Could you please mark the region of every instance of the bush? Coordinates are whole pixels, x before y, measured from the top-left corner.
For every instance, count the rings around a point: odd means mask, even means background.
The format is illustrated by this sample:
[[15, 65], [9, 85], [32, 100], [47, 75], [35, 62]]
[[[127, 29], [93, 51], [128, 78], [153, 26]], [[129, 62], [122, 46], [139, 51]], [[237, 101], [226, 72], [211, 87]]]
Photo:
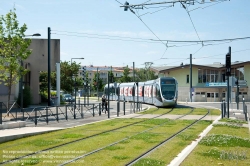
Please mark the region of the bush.
[[48, 94], [47, 91], [42, 91], [40, 92], [41, 98], [41, 102], [47, 102], [48, 98]]
[[[23, 108], [27, 108], [32, 102], [32, 97], [31, 93], [30, 88], [29, 86], [25, 86], [25, 88], [23, 90]], [[21, 96], [20, 95], [22, 94], [19, 93], [17, 101], [18, 105], [21, 106]]]

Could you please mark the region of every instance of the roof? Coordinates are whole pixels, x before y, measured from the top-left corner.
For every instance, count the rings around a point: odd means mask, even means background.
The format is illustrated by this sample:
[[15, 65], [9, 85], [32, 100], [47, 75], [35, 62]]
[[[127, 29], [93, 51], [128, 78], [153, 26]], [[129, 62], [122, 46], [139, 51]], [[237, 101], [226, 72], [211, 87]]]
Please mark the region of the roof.
[[[184, 67], [188, 67], [191, 65], [189, 64], [182, 64], [184, 65], [174, 66], [163, 66], [159, 67], [155, 66], [151, 66], [151, 68], [160, 72], [160, 71], [171, 70], [180, 68]], [[202, 68], [218, 68], [216, 69], [224, 68], [225, 66], [225, 65], [218, 62], [216, 62], [212, 64], [201, 64], [203, 65], [192, 64], [192, 66], [194, 66]], [[242, 61], [235, 61], [237, 62], [233, 62], [232, 61], [231, 66], [238, 66], [248, 64], [250, 64], [250, 61], [240, 62]]]

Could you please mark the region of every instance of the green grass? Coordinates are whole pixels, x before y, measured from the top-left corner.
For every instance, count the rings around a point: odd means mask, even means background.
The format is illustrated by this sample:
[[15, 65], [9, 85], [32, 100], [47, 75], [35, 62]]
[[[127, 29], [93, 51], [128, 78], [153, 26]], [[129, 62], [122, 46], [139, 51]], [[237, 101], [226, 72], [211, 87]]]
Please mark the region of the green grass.
[[165, 166], [166, 164], [164, 161], [158, 160], [148, 158], [144, 158], [138, 161], [138, 162], [133, 165], [134, 166]]
[[216, 124], [212, 125], [217, 127], [220, 126], [225, 126], [233, 128], [239, 128], [243, 127], [242, 124], [238, 123], [227, 123], [223, 124]]
[[170, 108], [150, 108], [150, 109], [143, 112], [138, 113], [140, 114], [164, 114], [170, 111], [172, 109]]
[[221, 122], [233, 123], [240, 124], [248, 124], [248, 122], [246, 121], [234, 119], [227, 118], [223, 118], [223, 119], [218, 120]]
[[[59, 158], [57, 160], [69, 160], [74, 157], [80, 156], [118, 141], [127, 138], [127, 140], [122, 141], [116, 145], [110, 146], [96, 153], [79, 160], [79, 162], [70, 164], [69, 165], [81, 165], [124, 165], [136, 157], [165, 139], [194, 121], [195, 120], [180, 120], [158, 119], [154, 119], [150, 120], [147, 120], [138, 124], [117, 130], [113, 132], [100, 134], [101, 135], [77, 142], [72, 144], [31, 156], [24, 161], [31, 163], [33, 158], [36, 165], [44, 165], [46, 161], [52, 160], [47, 157], [51, 155]], [[144, 120], [139, 118], [129, 119], [125, 119], [119, 118], [73, 128], [69, 129], [52, 132], [35, 136], [28, 137], [0, 144], [0, 149], [4, 149], [7, 152], [13, 151], [20, 152], [14, 156], [16, 157], [21, 156], [27, 153], [33, 152], [48, 148], [86, 137], [109, 130]], [[163, 147], [159, 148], [154, 152], [141, 161], [138, 162], [139, 165], [166, 165], [186, 146], [193, 140], [197, 139], [199, 133], [212, 122], [210, 121], [201, 121], [196, 124], [170, 141], [169, 143], [163, 145]], [[172, 114], [185, 114], [191, 111], [190, 107], [183, 109], [175, 109]], [[206, 109], [199, 110], [198, 108], [193, 111], [199, 114], [206, 114]], [[136, 135], [135, 134], [158, 125], [161, 125], [156, 128]], [[165, 112], [169, 112], [170, 108], [166, 109], [152, 110], [155, 114], [156, 111]], [[222, 132], [227, 126], [218, 126], [220, 132]], [[0, 162], [3, 158], [3, 151], [0, 151]], [[209, 152], [209, 149], [205, 149], [203, 155]], [[229, 151], [225, 151], [225, 156], [230, 155]], [[20, 153], [21, 148], [26, 153]], [[63, 159], [65, 156], [70, 158]], [[199, 156], [202, 156], [201, 152]], [[12, 165], [11, 163], [6, 165]]]
[[[149, 110], [139, 113], [140, 114], [164, 114], [170, 111], [172, 109], [170, 108], [160, 108], [158, 109], [154, 108], [150, 108]], [[193, 109], [191, 108], [174, 108], [174, 110], [167, 114], [172, 115], [183, 115], [188, 113]], [[191, 115], [203, 115], [207, 113], [207, 109], [203, 108], [197, 108], [195, 109], [194, 109], [192, 113], [188, 114]], [[221, 113], [222, 112], [218, 109], [210, 109], [210, 114], [208, 115], [218, 115], [218, 117]]]
[[[250, 161], [250, 133], [248, 128], [238, 127], [233, 127], [229, 125], [214, 125], [213, 129], [209, 132], [207, 136], [202, 139], [198, 145], [188, 157], [184, 161], [181, 165], [184, 166], [201, 165], [205, 166], [216, 165], [224, 165], [231, 166], [238, 165], [245, 166], [249, 165]], [[238, 123], [238, 121], [232, 121]], [[230, 123], [232, 122], [230, 119]]]
[[203, 138], [200, 142], [201, 145], [211, 146], [222, 147], [246, 147], [250, 148], [250, 139], [238, 137], [236, 136], [228, 135], [224, 134], [220, 135], [212, 134], [213, 135], [209, 135]]
[[124, 149], [124, 147], [113, 145], [115, 146], [110, 146], [105, 148], [105, 150], [111, 150], [111, 151], [120, 149]]
[[[195, 108], [193, 112], [192, 111], [191, 115], [205, 115], [207, 113], [208, 109], [204, 108]], [[218, 117], [221, 113], [222, 112], [218, 109], [209, 109], [210, 112], [209, 115], [218, 115]]]
[[[159, 164], [168, 165], [181, 151], [183, 149], [188, 145], [194, 140], [197, 139], [199, 134], [210, 124], [211, 124], [211, 121], [201, 121], [199, 122], [190, 128], [186, 130], [182, 133], [178, 135], [167, 143], [158, 148], [147, 156], [145, 161], [149, 160], [152, 161], [156, 161], [155, 165], [156, 164]], [[142, 159], [138, 161], [138, 165], [143, 165], [140, 163], [144, 163], [146, 165], [147, 165], [144, 161], [144, 159]]]

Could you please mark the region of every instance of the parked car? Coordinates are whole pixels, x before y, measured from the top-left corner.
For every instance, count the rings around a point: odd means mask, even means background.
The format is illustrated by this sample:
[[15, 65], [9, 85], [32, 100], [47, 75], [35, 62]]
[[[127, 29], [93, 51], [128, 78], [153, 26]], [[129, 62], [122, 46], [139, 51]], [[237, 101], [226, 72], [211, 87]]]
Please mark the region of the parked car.
[[75, 100], [74, 96], [73, 98], [71, 94], [65, 94], [62, 96], [64, 101], [67, 102], [74, 102]]

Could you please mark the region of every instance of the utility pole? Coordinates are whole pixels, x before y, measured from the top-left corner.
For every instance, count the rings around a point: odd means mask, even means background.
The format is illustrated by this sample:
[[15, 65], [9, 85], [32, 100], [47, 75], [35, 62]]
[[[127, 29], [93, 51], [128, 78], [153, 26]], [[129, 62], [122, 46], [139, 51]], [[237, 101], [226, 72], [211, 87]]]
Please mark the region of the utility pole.
[[238, 77], [235, 83], [237, 87], [236, 96], [237, 111], [238, 109], [239, 111], [239, 84]]
[[227, 83], [227, 118], [229, 118], [229, 98], [230, 94], [229, 85], [229, 77], [231, 74], [231, 47], [229, 47], [229, 51], [226, 55], [226, 69]]
[[99, 84], [99, 79], [98, 66], [97, 68], [97, 85], [96, 83], [97, 87], [97, 92], [98, 100], [99, 102], [99, 91], [98, 93], [99, 87], [98, 88]]
[[109, 71], [108, 73], [108, 93], [107, 91], [108, 99], [108, 118], [110, 118], [110, 92], [109, 94], [110, 90], [110, 85], [109, 87], [110, 80], [109, 82], [110, 76]]
[[190, 102], [192, 102], [192, 54], [190, 54], [190, 82], [189, 80], [190, 84]]
[[48, 106], [51, 106], [50, 99], [51, 99], [50, 95], [51, 97], [50, 92], [50, 85], [51, 75], [51, 71], [50, 56], [50, 41], [51, 35], [50, 37], [51, 33], [51, 30], [49, 26], [48, 28]]
[[[133, 77], [134, 87], [135, 85], [135, 62], [133, 62]], [[133, 100], [134, 106], [133, 109], [135, 113], [135, 93], [134, 91]], [[134, 89], [135, 91], [135, 88]]]

